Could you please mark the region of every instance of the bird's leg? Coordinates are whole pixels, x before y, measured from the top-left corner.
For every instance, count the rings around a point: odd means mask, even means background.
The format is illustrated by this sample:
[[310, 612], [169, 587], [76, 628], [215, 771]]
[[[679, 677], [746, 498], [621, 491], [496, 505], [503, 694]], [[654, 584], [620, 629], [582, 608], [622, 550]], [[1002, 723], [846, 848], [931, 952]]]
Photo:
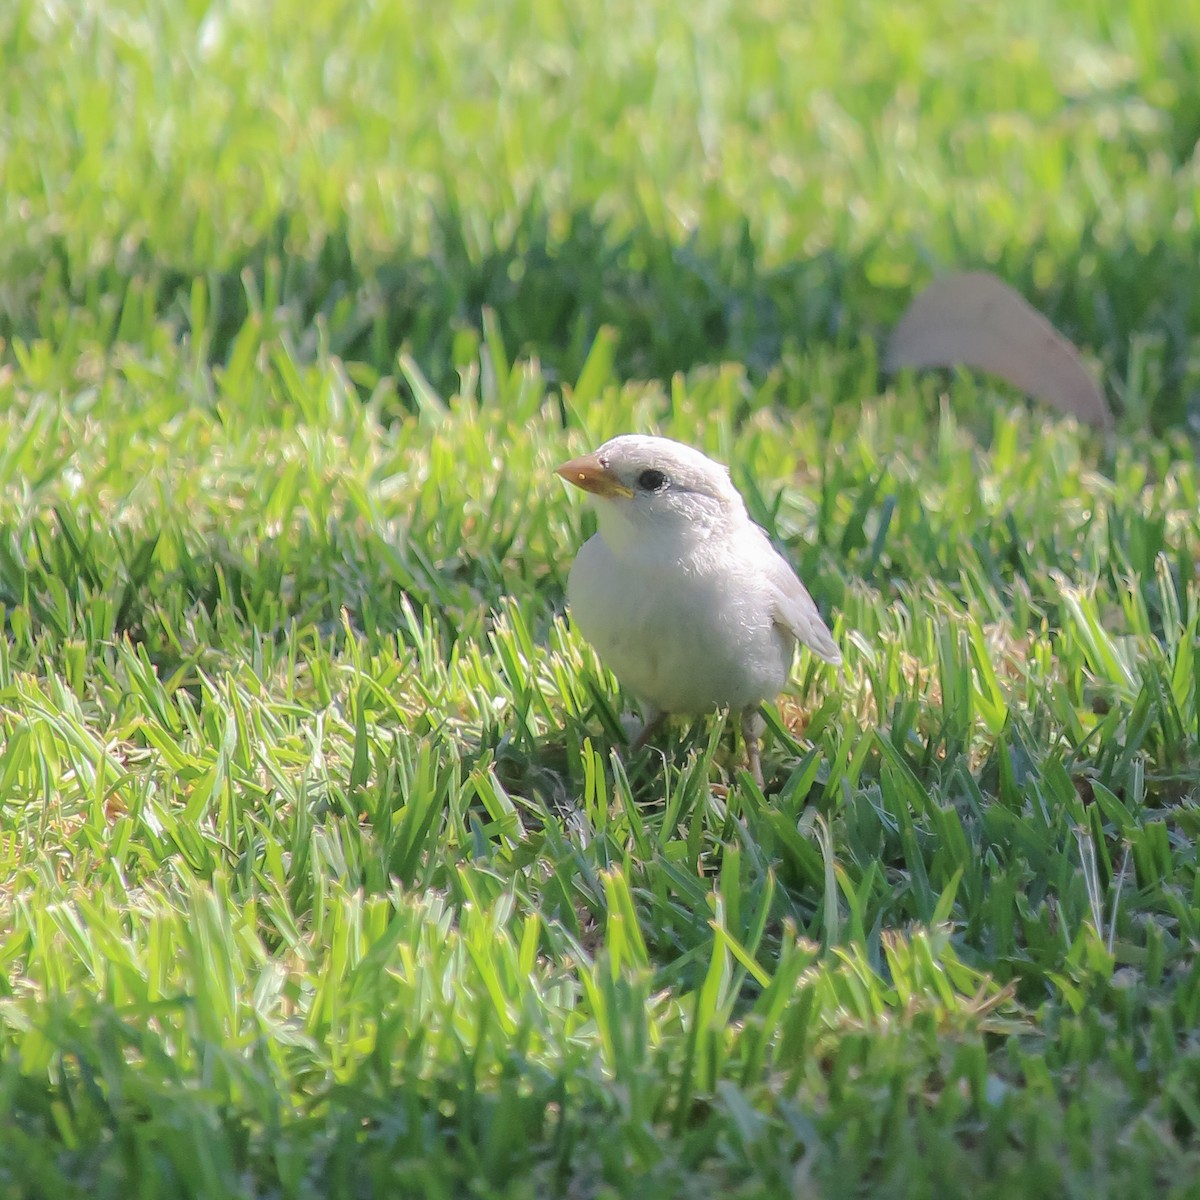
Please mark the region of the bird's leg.
[[746, 749], [748, 769], [759, 788], [763, 788], [763, 780], [759, 744], [760, 738], [767, 724], [756, 706], [743, 710], [741, 717], [741, 730]]
[[648, 714], [642, 728], [632, 743], [632, 749], [636, 751], [642, 749], [653, 735], [661, 728], [666, 719], [667, 713], [652, 709]]

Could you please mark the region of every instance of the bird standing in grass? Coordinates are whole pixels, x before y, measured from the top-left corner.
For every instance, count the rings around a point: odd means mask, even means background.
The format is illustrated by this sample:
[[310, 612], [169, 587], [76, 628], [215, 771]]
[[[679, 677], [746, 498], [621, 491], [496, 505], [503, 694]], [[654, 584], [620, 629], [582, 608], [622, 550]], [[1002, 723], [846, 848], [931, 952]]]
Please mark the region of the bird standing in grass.
[[560, 477], [591, 494], [598, 515], [598, 532], [579, 550], [568, 579], [568, 600], [575, 623], [616, 677], [647, 706], [646, 723], [634, 744], [641, 746], [669, 714], [697, 714], [723, 708], [739, 711], [750, 772], [762, 784], [759, 739], [763, 726], [758, 707], [784, 689], [798, 640], [831, 665], [842, 657], [806, 588], [749, 515], [725, 468], [689, 446], [661, 437], [622, 435], [556, 469]]

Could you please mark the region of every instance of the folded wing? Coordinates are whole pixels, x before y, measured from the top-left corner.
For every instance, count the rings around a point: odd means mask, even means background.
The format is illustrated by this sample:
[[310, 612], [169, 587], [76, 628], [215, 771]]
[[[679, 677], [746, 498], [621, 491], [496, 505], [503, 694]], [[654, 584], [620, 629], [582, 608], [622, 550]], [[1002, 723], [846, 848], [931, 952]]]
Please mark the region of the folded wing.
[[841, 662], [842, 656], [808, 591], [787, 562], [773, 552], [770, 577], [775, 607], [774, 616], [775, 624], [785, 629], [825, 661], [835, 665]]

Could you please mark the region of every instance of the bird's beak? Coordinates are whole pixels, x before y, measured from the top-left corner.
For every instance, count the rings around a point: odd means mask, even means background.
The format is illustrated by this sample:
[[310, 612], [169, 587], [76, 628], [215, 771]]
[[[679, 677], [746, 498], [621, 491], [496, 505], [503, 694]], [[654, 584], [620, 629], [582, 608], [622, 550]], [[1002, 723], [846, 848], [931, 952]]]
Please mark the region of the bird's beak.
[[632, 490], [620, 482], [616, 475], [603, 465], [595, 454], [589, 454], [574, 459], [556, 468], [556, 473], [565, 480], [586, 491], [602, 498], [613, 498], [618, 497], [629, 498], [633, 496]]

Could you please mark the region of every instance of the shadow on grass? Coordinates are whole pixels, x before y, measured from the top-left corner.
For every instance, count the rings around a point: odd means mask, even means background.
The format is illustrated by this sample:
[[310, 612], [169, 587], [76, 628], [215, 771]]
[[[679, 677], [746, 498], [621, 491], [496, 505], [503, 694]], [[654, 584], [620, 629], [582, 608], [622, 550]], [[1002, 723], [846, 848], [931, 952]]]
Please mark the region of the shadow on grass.
[[[735, 359], [764, 370], [778, 358], [785, 337], [833, 339], [848, 319], [844, 300], [855, 266], [830, 253], [773, 270], [764, 267], [747, 225], [709, 246], [697, 238], [679, 243], [644, 227], [624, 233], [587, 210], [555, 215], [529, 204], [507, 234], [486, 238], [473, 235], [467, 216], [452, 202], [438, 209], [429, 250], [366, 262], [353, 250], [346, 225], [327, 233], [316, 254], [302, 259], [287, 251], [293, 221], [285, 213], [269, 235], [217, 271], [181, 269], [139, 252], [80, 277], [62, 244], [43, 250], [42, 278], [68, 280], [67, 302], [78, 307], [94, 296], [127, 296], [132, 283], [154, 294], [159, 314], [177, 319], [181, 331], [191, 332], [190, 294], [195, 276], [204, 276], [209, 286], [205, 333], [209, 360], [224, 362], [249, 314], [266, 302], [303, 345], [321, 319], [333, 354], [391, 373], [398, 348], [406, 345], [436, 387], [453, 387], [456, 335], [478, 328], [483, 307], [494, 309], [510, 356], [538, 357], [550, 378], [575, 380], [600, 326], [613, 325], [621, 333], [616, 365], [622, 377], [664, 378], [702, 363]], [[10, 303], [0, 313], [0, 336], [39, 337], [39, 305]]]
[[[199, 271], [159, 261], [142, 249], [81, 276], [63, 244], [39, 249], [39, 263], [15, 299], [0, 307], [0, 337], [44, 337], [45, 295], [60, 279], [66, 305], [85, 310], [102, 296], [145, 305], [196, 337], [192, 292], [197, 275], [208, 283], [201, 335], [210, 362], [225, 362], [250, 313], [266, 310], [305, 356], [314, 354], [322, 337], [333, 354], [392, 375], [397, 351], [406, 345], [435, 388], [447, 394], [477, 347], [481, 311], [493, 309], [509, 356], [537, 357], [550, 380], [575, 381], [599, 328], [608, 324], [619, 332], [615, 366], [619, 378], [664, 378], [701, 364], [738, 360], [759, 376], [777, 363], [788, 345], [885, 335], [917, 290], [938, 270], [979, 267], [993, 270], [1022, 292], [1068, 335], [1101, 357], [1112, 379], [1147, 392], [1152, 423], [1162, 429], [1200, 414], [1200, 381], [1191, 350], [1200, 329], [1200, 295], [1190, 285], [1198, 250], [1194, 233], [1170, 231], [1148, 248], [1105, 229], [1097, 214], [1072, 250], [1071, 268], [1044, 282], [1045, 262], [1063, 259], [1063, 247], [1051, 243], [1015, 246], [995, 263], [972, 257], [972, 239], [960, 230], [958, 262], [933, 262], [915, 245], [906, 272], [896, 248], [867, 241], [850, 256], [832, 249], [805, 260], [768, 265], [747, 224], [678, 241], [645, 226], [625, 230], [585, 209], [554, 214], [531, 202], [507, 230], [480, 232], [452, 199], [436, 210], [429, 249], [371, 261], [353, 249], [346, 225], [331, 231], [309, 258], [289, 252], [293, 218], [281, 214], [270, 234], [216, 271]], [[105, 331], [115, 340], [122, 322], [110, 318]]]

